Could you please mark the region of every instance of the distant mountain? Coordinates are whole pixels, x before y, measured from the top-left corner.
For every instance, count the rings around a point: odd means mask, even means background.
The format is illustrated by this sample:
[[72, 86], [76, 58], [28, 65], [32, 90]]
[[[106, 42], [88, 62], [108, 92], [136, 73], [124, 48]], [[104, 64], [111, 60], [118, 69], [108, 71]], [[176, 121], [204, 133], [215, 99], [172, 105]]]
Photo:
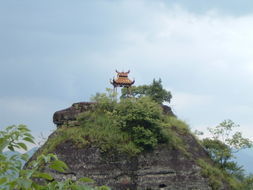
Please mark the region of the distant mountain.
[[38, 147], [35, 147], [26, 152], [29, 156], [30, 158], [38, 149]]
[[16, 151], [6, 151], [2, 153], [8, 157], [10, 157], [16, 154], [22, 154]]
[[[8, 157], [10, 157], [16, 154], [19, 155], [22, 153], [16, 151], [12, 152], [14, 151], [5, 151], [4, 154], [5, 155]], [[29, 158], [37, 151], [38, 147], [35, 147], [26, 152], [29, 156]], [[21, 161], [24, 162], [23, 160]], [[24, 164], [26, 163], [22, 163]]]
[[247, 173], [252, 173], [253, 175], [253, 148], [249, 149], [246, 149], [242, 150], [236, 154], [236, 160], [240, 166], [241, 165], [242, 165]]

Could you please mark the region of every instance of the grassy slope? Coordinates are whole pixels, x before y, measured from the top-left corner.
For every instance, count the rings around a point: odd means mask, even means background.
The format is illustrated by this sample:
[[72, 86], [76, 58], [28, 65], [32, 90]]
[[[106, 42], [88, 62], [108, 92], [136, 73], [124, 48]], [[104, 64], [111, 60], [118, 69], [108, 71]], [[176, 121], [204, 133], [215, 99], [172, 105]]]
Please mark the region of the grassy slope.
[[[73, 141], [76, 146], [82, 148], [86, 146], [91, 144], [95, 145], [100, 148], [101, 151], [105, 151], [113, 149], [120, 153], [126, 153], [133, 156], [144, 150], [133, 143], [131, 137], [128, 133], [123, 131], [112, 123], [112, 118], [102, 115], [96, 115], [96, 119], [86, 122], [81, 124], [81, 126], [69, 127], [63, 126], [57, 129], [52, 136], [48, 140], [43, 147], [39, 152], [42, 154], [46, 154], [51, 152], [60, 144], [64, 142], [69, 140]], [[177, 133], [180, 132], [183, 133], [189, 133], [189, 129], [187, 125], [183, 122], [174, 117], [167, 117], [167, 125], [163, 127], [163, 132], [167, 135], [169, 139], [168, 146], [170, 146], [179, 149], [187, 154], [184, 143]], [[177, 128], [177, 132], [173, 128], [175, 125]]]

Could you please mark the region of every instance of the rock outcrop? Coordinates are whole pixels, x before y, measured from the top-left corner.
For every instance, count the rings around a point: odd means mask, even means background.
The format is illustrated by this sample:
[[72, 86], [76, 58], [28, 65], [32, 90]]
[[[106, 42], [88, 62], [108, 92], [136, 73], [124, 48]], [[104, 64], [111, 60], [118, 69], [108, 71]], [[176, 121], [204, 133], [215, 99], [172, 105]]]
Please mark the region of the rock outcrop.
[[93, 102], [78, 102], [80, 103], [75, 103], [70, 107], [66, 109], [55, 112], [53, 116], [53, 121], [55, 125], [56, 123], [57, 127], [59, 127], [63, 125], [77, 124], [78, 125], [76, 122], [75, 124], [76, 118], [79, 114], [89, 110], [93, 107], [95, 103]]
[[[72, 142], [68, 141], [59, 145], [54, 152], [58, 157], [66, 162], [70, 169], [67, 173], [63, 174], [55, 173], [54, 177], [59, 179], [70, 178], [75, 179], [86, 176], [95, 180], [98, 185], [107, 185], [115, 190], [156, 190], [160, 189], [169, 190], [211, 190], [207, 179], [201, 176], [201, 168], [191, 159], [190, 159], [179, 151], [171, 149], [165, 146], [159, 146], [153, 151], [144, 153], [134, 157], [128, 157], [127, 155], [113, 154], [102, 154], [98, 148], [92, 146], [84, 148], [76, 148]], [[205, 157], [206, 153], [200, 150], [199, 157]], [[196, 145], [192, 140], [190, 143]]]
[[[158, 145], [154, 150], [144, 152], [140, 154], [133, 156], [126, 155], [122, 153], [118, 153], [114, 151], [104, 152], [94, 145], [90, 144], [83, 147], [76, 146], [72, 140], [67, 140], [56, 146], [52, 153], [54, 153], [69, 166], [69, 171], [62, 173], [56, 173], [49, 170], [46, 172], [52, 172], [53, 176], [57, 179], [63, 180], [67, 178], [71, 178], [74, 180], [83, 177], [88, 177], [96, 181], [96, 185], [106, 185], [112, 188], [112, 190], [157, 190], [161, 189], [166, 190], [212, 190], [208, 179], [202, 175], [201, 167], [195, 162], [200, 159], [206, 160], [211, 163], [211, 161], [207, 153], [190, 133], [181, 133], [176, 126], [172, 128], [175, 131], [186, 146], [186, 152], [169, 146], [165, 144]], [[93, 108], [94, 103], [84, 102], [72, 104], [70, 108], [56, 112], [53, 117], [54, 123], [60, 128], [61, 126], [72, 125], [79, 126], [76, 122], [76, 118], [79, 114]], [[174, 115], [169, 106], [163, 106], [164, 113], [171, 115]], [[225, 190], [229, 189], [226, 183], [222, 182], [221, 190]], [[33, 159], [44, 149], [43, 145], [38, 152], [31, 158]], [[49, 140], [57, 136], [57, 132], [56, 132], [49, 136]]]

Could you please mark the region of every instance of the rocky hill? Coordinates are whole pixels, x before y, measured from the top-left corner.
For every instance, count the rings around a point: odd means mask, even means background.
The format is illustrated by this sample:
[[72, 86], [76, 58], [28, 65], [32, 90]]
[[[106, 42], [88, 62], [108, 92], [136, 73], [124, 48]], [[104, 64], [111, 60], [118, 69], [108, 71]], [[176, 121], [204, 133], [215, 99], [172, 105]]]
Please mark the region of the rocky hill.
[[[222, 190], [231, 189], [225, 177], [217, 172], [212, 163], [207, 153], [192, 134], [187, 126], [181, 121], [177, 119], [168, 106], [162, 106], [162, 110], [167, 122], [165, 128], [169, 131], [168, 136], [168, 141], [159, 141], [151, 148], [147, 148], [137, 149], [135, 144], [130, 140], [134, 134], [121, 136], [119, 132], [116, 133], [114, 128], [110, 128], [109, 124], [112, 119], [102, 121], [106, 124], [102, 127], [100, 126], [101, 116], [94, 111], [95, 103], [88, 102], [74, 103], [70, 108], [56, 112], [53, 117], [53, 121], [57, 126], [57, 130], [51, 134], [47, 141], [34, 155], [31, 159], [35, 159], [39, 154], [54, 153], [69, 166], [69, 171], [62, 173], [53, 172], [54, 178], [63, 180], [67, 178], [76, 179], [82, 177], [88, 177], [94, 179], [98, 185], [106, 185], [110, 187], [114, 190], [156, 190], [160, 189], [169, 190], [205, 190], [218, 189]], [[49, 173], [53, 171], [46, 169]], [[87, 111], [89, 114], [84, 115]], [[89, 120], [88, 124], [85, 120]]]

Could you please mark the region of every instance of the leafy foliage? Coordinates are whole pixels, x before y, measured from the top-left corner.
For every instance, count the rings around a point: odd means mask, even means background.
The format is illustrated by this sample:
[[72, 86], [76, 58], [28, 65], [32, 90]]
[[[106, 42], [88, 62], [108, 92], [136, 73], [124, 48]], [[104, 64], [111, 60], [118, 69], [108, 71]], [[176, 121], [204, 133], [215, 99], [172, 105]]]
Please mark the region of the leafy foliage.
[[[95, 124], [98, 122], [97, 119], [92, 119], [92, 122], [88, 122], [94, 117], [100, 116], [109, 117], [109, 123], [100, 123], [104, 128], [108, 128], [108, 126], [114, 126], [110, 129], [113, 131], [117, 131], [118, 135], [116, 136], [121, 136], [122, 134], [129, 139], [125, 141], [131, 143], [131, 146], [127, 146], [133, 148], [133, 152], [138, 153], [142, 151], [149, 150], [153, 149], [157, 144], [166, 143], [175, 146], [182, 143], [176, 143], [175, 136], [172, 131], [170, 127], [176, 123], [181, 121], [174, 117], [169, 117], [163, 114], [163, 111], [161, 105], [155, 101], [149, 96], [141, 96], [137, 98], [132, 97], [130, 98], [124, 98], [120, 100], [120, 102], [115, 103], [115, 96], [102, 94], [98, 94], [91, 99], [96, 101], [96, 108], [90, 112], [82, 114], [80, 117], [83, 122], [83, 127], [87, 130], [87, 126], [93, 125], [92, 129], [96, 128]], [[108, 92], [111, 93], [110, 89]]]
[[[245, 176], [243, 168], [236, 163], [232, 158], [235, 158], [234, 154], [242, 149], [252, 147], [252, 141], [249, 139], [242, 136], [241, 132], [235, 131], [233, 130], [240, 125], [236, 125], [233, 121], [229, 120], [225, 120], [217, 126], [213, 128], [208, 128], [208, 129], [212, 137], [202, 139], [201, 142], [204, 147], [207, 151], [214, 162], [219, 171], [230, 178], [226, 180], [230, 182], [231, 187], [235, 187], [233, 189], [253, 189], [252, 182], [252, 176]], [[238, 183], [239, 185], [241, 187], [238, 187]]]
[[27, 147], [25, 143], [23, 142], [27, 142], [34, 143], [34, 139], [30, 133], [30, 131], [25, 125], [13, 126], [15, 125], [7, 127], [5, 131], [0, 131], [0, 153], [2, 153], [5, 148], [7, 148], [12, 151], [13, 151], [16, 149], [22, 149], [27, 150]]
[[[147, 96], [151, 98], [154, 101], [160, 104], [161, 104], [164, 102], [170, 102], [172, 96], [170, 92], [163, 88], [161, 79], [158, 80], [158, 81], [154, 79], [152, 83], [153, 84], [147, 85], [135, 86], [131, 87], [131, 95], [136, 98]], [[122, 89], [122, 94], [121, 98], [125, 98], [128, 97], [128, 90], [125, 88]]]
[[166, 142], [167, 140], [165, 136], [162, 132], [162, 124], [164, 116], [162, 112], [162, 108], [148, 97], [142, 97], [137, 99], [133, 98], [124, 99], [119, 103], [115, 106], [114, 116], [121, 130], [127, 132], [131, 137], [133, 142], [139, 147], [146, 150], [154, 148], [157, 144], [162, 142]]
[[[34, 139], [29, 130], [25, 125], [21, 125], [17, 126], [11, 126], [7, 127], [5, 131], [0, 131], [0, 188], [6, 190], [20, 189], [21, 190], [54, 190], [58, 189], [67, 190], [96, 190], [108, 190], [110, 189], [104, 186], [100, 187], [95, 187], [93, 188], [85, 184], [93, 181], [87, 178], [81, 178], [77, 181], [73, 181], [70, 179], [63, 181], [56, 181], [53, 176], [47, 173], [41, 172], [41, 168], [46, 166], [58, 172], [65, 172], [68, 168], [66, 164], [63, 161], [59, 160], [57, 156], [53, 154], [43, 155], [38, 156], [37, 159], [30, 162], [26, 168], [23, 168], [22, 160], [24, 161], [28, 161], [28, 155], [24, 154], [21, 155], [15, 154], [9, 158], [3, 154], [3, 150], [8, 149], [13, 152], [16, 149], [20, 149], [27, 150], [26, 142], [34, 143]], [[42, 183], [36, 183], [37, 180], [42, 181]]]
[[203, 139], [202, 143], [207, 151], [208, 151], [212, 159], [215, 163], [219, 164], [220, 167], [225, 169], [227, 166], [227, 162], [231, 157], [232, 159], [233, 155], [231, 151], [229, 146], [220, 141], [221, 140], [213, 139], [212, 139], [207, 138]]
[[131, 156], [135, 155], [143, 151], [153, 149], [157, 144], [166, 143], [171, 146], [180, 146], [183, 150], [183, 142], [176, 136], [171, 128], [172, 126], [176, 126], [183, 131], [188, 131], [188, 126], [176, 118], [167, 116], [164, 115], [161, 106], [156, 102], [152, 100], [149, 96], [145, 96], [137, 98], [127, 98], [123, 99], [119, 102], [117, 102], [115, 93], [111, 89], [107, 89], [107, 93], [98, 93], [92, 97], [92, 101], [96, 102], [93, 109], [89, 111], [80, 114], [78, 118], [78, 122], [80, 126], [63, 126], [57, 129], [55, 137], [50, 139], [44, 146], [45, 147], [41, 153], [43, 154], [52, 152], [57, 145], [67, 140], [71, 140], [78, 147], [83, 147], [90, 144], [94, 145], [100, 148], [100, 150], [105, 152], [110, 151], [114, 151], [126, 153]]
[[212, 136], [212, 139], [221, 141], [223, 143], [230, 147], [232, 152], [234, 153], [239, 151], [239, 150], [252, 147], [252, 141], [247, 138], [242, 137], [242, 133], [238, 131], [235, 131], [234, 133], [234, 129], [240, 127], [231, 120], [225, 120], [222, 122], [217, 126], [213, 128], [210, 128], [208, 129]]
[[217, 126], [213, 128], [209, 128], [209, 132], [211, 133], [211, 138], [206, 138], [202, 140], [202, 143], [211, 156], [215, 163], [221, 168], [225, 170], [230, 173], [234, 173], [241, 170], [242, 168], [238, 166], [235, 162], [231, 161], [234, 157], [234, 153], [237, 152], [242, 149], [252, 147], [252, 141], [246, 138], [242, 137], [242, 136], [241, 132], [236, 131], [235, 133], [233, 128], [240, 127], [233, 122], [234, 121], [229, 120], [225, 120]]

